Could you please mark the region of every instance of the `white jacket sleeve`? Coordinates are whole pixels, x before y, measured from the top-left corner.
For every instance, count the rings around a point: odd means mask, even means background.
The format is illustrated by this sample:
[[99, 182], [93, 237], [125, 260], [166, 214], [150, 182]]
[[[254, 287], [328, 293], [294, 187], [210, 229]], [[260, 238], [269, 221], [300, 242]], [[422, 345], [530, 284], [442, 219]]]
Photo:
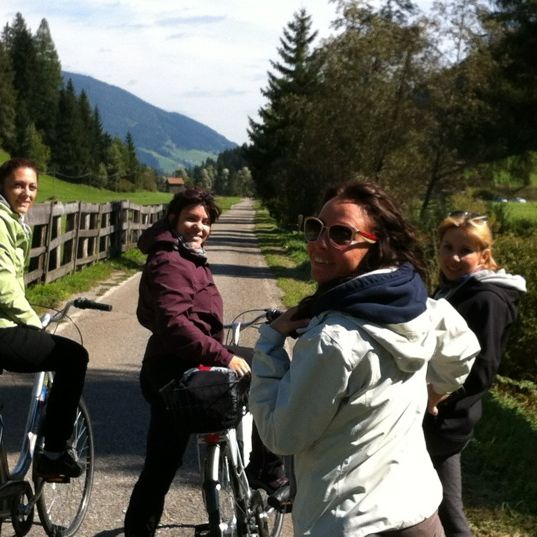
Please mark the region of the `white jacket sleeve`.
[[307, 330], [295, 344], [292, 362], [283, 347], [285, 338], [266, 324], [260, 327], [260, 338], [256, 346], [253, 363], [250, 396], [250, 408], [261, 437], [268, 448], [277, 454], [294, 454], [303, 450], [319, 439], [335, 415], [347, 389], [348, 381], [352, 368], [344, 359], [345, 353], [338, 343], [341, 338], [319, 325]]
[[435, 300], [429, 298], [428, 303], [435, 326], [437, 344], [435, 352], [428, 365], [427, 382], [431, 384], [435, 392], [441, 395], [455, 391], [463, 384], [471, 369], [476, 356], [480, 350], [480, 346], [476, 336], [469, 328], [463, 317], [444, 299]]

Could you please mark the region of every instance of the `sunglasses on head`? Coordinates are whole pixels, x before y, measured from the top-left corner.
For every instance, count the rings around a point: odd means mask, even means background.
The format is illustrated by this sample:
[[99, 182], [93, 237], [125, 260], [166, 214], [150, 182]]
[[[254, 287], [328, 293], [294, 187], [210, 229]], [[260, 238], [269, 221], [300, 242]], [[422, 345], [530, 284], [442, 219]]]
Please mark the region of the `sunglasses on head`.
[[459, 210], [457, 211], [453, 211], [448, 213], [448, 217], [461, 218], [465, 220], [473, 223], [486, 222], [488, 221], [488, 215], [481, 215], [478, 213], [466, 211]]
[[323, 221], [315, 217], [307, 217], [304, 221], [304, 235], [307, 242], [313, 242], [318, 240], [324, 230], [326, 230], [328, 239], [333, 246], [337, 248], [343, 248], [354, 243], [357, 235], [359, 235], [368, 243], [372, 244], [377, 242], [377, 237], [375, 234], [363, 231], [347, 225], [341, 224], [326, 226]]

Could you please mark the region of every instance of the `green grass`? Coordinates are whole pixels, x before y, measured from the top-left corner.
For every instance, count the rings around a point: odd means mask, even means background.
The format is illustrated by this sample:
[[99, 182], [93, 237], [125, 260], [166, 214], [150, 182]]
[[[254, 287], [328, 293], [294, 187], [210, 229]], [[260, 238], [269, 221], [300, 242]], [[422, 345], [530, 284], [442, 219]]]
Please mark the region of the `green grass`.
[[507, 204], [509, 213], [509, 217], [512, 221], [523, 220], [534, 222], [537, 222], [537, 202], [518, 203], [514, 202], [508, 202]]
[[476, 436], [463, 453], [463, 473], [465, 497], [468, 518], [472, 524], [476, 537], [532, 537], [537, 535], [537, 466], [535, 462], [535, 447], [537, 443], [537, 385], [530, 382], [516, 382], [504, 377], [498, 377], [489, 397], [485, 400], [483, 417], [476, 430]]
[[278, 227], [265, 209], [258, 209], [256, 215], [256, 234], [260, 248], [267, 262], [277, 279], [277, 283], [283, 292], [282, 300], [285, 306], [290, 307], [295, 305], [304, 297], [312, 293], [315, 288], [314, 282], [309, 281], [309, 260], [306, 253], [304, 241], [300, 233], [293, 231], [287, 231]]
[[[152, 192], [148, 191], [130, 192], [117, 192], [105, 189], [101, 189], [86, 185], [67, 182], [45, 174], [40, 176], [38, 193], [36, 203], [42, 203], [51, 200], [55, 200], [64, 202], [75, 201], [81, 201], [91, 203], [106, 203], [110, 201], [121, 200], [128, 200], [141, 205], [166, 204], [171, 200], [172, 194], [165, 192]], [[240, 198], [229, 198], [217, 197], [217, 201], [224, 209], [229, 209], [230, 203], [236, 203]], [[0, 164], [10, 158], [8, 153], [0, 149]]]
[[29, 302], [39, 313], [58, 306], [72, 296], [92, 290], [97, 285], [116, 275], [120, 279], [125, 279], [142, 268], [145, 258], [138, 249], [133, 249], [112, 260], [98, 262], [75, 273], [64, 277], [50, 283], [32, 285], [27, 288], [26, 293]]
[[[39, 183], [39, 187], [37, 199], [37, 203], [41, 203], [49, 200], [56, 200], [64, 202], [73, 201], [82, 201], [92, 203], [105, 203], [116, 200], [128, 200], [141, 205], [166, 204], [172, 199], [173, 194], [165, 192], [151, 192], [147, 191], [129, 192], [116, 192], [104, 189], [100, 189], [86, 185], [78, 185], [60, 180], [56, 178], [46, 175], [41, 175]], [[232, 203], [236, 203], [240, 198], [236, 197], [217, 197], [217, 202], [223, 209], [227, 210]]]
[[142, 191], [144, 192], [116, 192], [109, 190], [96, 188], [86, 185], [70, 183], [44, 174], [40, 176], [38, 194], [36, 202], [41, 203], [50, 200], [57, 200], [65, 202], [72, 201], [82, 201], [92, 203], [104, 203], [116, 200], [129, 200], [142, 205], [166, 203], [170, 201], [172, 195], [168, 193]]
[[216, 160], [217, 156], [216, 154], [199, 150], [189, 150], [177, 148], [171, 144], [166, 147], [169, 153], [169, 158], [162, 154], [147, 148], [138, 148], [142, 151], [149, 154], [157, 160], [159, 167], [167, 173], [171, 173], [177, 169], [177, 161], [183, 162], [187, 166], [193, 166], [200, 165], [209, 158]]

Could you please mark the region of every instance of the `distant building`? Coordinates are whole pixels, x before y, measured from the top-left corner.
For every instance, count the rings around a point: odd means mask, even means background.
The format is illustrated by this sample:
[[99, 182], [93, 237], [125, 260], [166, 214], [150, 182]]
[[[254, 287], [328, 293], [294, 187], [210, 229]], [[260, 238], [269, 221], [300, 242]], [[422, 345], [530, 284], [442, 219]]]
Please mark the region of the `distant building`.
[[166, 179], [166, 183], [168, 192], [175, 194], [175, 193], [183, 191], [185, 189], [185, 185], [184, 180], [182, 177], [167, 177]]

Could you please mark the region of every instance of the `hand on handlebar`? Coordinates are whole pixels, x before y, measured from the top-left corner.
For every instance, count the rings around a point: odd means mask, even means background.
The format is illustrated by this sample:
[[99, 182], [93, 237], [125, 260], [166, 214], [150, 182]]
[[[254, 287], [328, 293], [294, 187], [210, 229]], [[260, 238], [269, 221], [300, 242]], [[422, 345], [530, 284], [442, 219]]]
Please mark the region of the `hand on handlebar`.
[[296, 329], [305, 327], [309, 323], [309, 319], [293, 319], [298, 309], [296, 306], [291, 308], [283, 313], [270, 323], [270, 326], [281, 334], [285, 336], [297, 337]]
[[238, 356], [234, 356], [229, 363], [228, 367], [236, 372], [239, 377], [243, 377], [249, 375], [250, 375], [251, 371], [250, 367], [246, 361]]

